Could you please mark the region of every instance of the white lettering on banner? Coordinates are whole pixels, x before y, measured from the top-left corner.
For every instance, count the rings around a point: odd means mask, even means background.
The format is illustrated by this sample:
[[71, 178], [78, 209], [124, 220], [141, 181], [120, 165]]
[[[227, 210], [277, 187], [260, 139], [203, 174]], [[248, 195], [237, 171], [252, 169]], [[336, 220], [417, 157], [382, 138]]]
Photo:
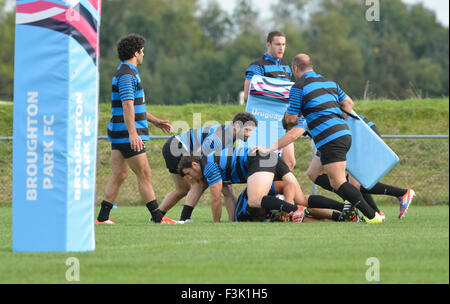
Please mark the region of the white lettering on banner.
[[252, 114], [256, 116], [260, 116], [265, 118], [266, 119], [271, 118], [282, 121], [281, 120], [284, 118], [282, 117], [284, 116], [273, 113], [262, 112], [257, 110], [258, 109], [252, 109]]
[[43, 127], [43, 134], [45, 138], [42, 143], [43, 143], [43, 189], [49, 190], [54, 188], [53, 182], [54, 156], [54, 140], [53, 138], [54, 132], [52, 128], [55, 120], [53, 115], [49, 116], [45, 115], [43, 117], [44, 126]]
[[38, 144], [37, 126], [38, 122], [36, 118], [38, 111], [38, 92], [27, 92], [27, 134], [26, 138], [27, 158], [26, 175], [27, 173], [26, 184], [26, 200], [33, 201], [37, 200], [37, 182], [38, 184], [37, 175], [38, 170], [37, 167], [38, 158], [37, 149]]
[[75, 166], [74, 169], [74, 200], [81, 200], [81, 195], [83, 190], [89, 190], [91, 186], [89, 179], [91, 175], [91, 142], [88, 137], [92, 137], [92, 119], [87, 116], [83, 117], [84, 113], [83, 104], [83, 94], [79, 92], [75, 94], [76, 99], [75, 118], [75, 130], [74, 153]]

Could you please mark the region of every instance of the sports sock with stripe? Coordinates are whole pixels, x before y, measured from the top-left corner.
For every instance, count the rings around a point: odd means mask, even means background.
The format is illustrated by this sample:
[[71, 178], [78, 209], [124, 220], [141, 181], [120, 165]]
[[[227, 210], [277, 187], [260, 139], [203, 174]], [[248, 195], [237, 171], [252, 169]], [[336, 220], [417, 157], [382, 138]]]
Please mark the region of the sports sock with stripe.
[[163, 217], [163, 215], [161, 211], [158, 207], [157, 200], [154, 200], [146, 204], [146, 206], [150, 212], [155, 223], [160, 223]]
[[367, 189], [363, 187], [361, 187], [361, 192], [364, 193], [368, 193], [378, 195], [388, 195], [396, 197], [400, 197], [406, 194], [407, 190], [408, 189], [404, 189], [393, 186], [380, 183], [378, 183], [370, 189]]

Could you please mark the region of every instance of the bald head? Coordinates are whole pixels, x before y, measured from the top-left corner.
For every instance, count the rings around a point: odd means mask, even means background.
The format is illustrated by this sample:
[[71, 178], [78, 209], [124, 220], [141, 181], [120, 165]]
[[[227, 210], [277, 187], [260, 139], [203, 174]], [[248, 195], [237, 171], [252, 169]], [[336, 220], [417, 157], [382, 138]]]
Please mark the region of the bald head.
[[296, 67], [302, 72], [304, 72], [313, 68], [312, 62], [310, 56], [309, 56], [306, 54], [298, 54], [298, 55], [294, 57], [292, 65], [294, 66], [292, 67]]

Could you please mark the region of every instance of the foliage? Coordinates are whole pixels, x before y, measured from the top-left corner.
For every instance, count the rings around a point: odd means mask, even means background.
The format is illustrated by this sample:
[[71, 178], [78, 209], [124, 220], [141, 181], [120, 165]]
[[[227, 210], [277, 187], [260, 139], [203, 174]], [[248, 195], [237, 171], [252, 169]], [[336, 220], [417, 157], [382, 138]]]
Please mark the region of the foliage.
[[[295, 55], [301, 52], [311, 54], [316, 71], [338, 82], [347, 93], [356, 99], [385, 98], [396, 99], [449, 96], [449, 30], [437, 22], [435, 14], [421, 4], [407, 5], [400, 0], [383, 1], [380, 7], [380, 21], [368, 22], [364, 16], [367, 10], [366, 1], [354, 0], [272, 0], [270, 29], [261, 19], [263, 14], [254, 7], [255, 0], [237, 0], [234, 11], [229, 13], [221, 8], [218, 0], [147, 0], [109, 0], [102, 2], [100, 78], [100, 100], [105, 103], [110, 101], [111, 77], [119, 63], [116, 53], [116, 42], [125, 34], [133, 32], [142, 34], [147, 40], [144, 64], [140, 69], [148, 102], [152, 104], [219, 103], [235, 103], [243, 87], [244, 73], [249, 63], [265, 52], [265, 40], [268, 30], [281, 29], [287, 35], [287, 48], [284, 59], [289, 63]], [[13, 6], [11, 0], [0, 0], [0, 99], [13, 99], [14, 10], [5, 8]]]

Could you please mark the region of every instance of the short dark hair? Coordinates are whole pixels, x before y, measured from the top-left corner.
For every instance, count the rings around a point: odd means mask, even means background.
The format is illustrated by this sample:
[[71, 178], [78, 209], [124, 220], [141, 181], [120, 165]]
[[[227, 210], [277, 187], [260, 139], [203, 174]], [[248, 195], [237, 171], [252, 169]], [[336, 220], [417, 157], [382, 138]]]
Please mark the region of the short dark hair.
[[267, 41], [268, 43], [272, 43], [274, 38], [279, 36], [284, 37], [286, 37], [283, 32], [276, 30], [275, 31], [271, 31], [268, 35], [267, 37]]
[[240, 112], [236, 114], [233, 119], [233, 124], [237, 123], [238, 122], [242, 123], [242, 125], [245, 125], [247, 122], [252, 121], [256, 127], [258, 124], [258, 122], [254, 115], [248, 112]]
[[122, 61], [128, 60], [132, 58], [135, 54], [135, 52], [137, 52], [141, 51], [144, 47], [146, 41], [144, 37], [138, 34], [131, 33], [121, 38], [117, 44], [118, 57]]
[[192, 163], [195, 162], [200, 164], [200, 156], [182, 156], [180, 159], [178, 166], [178, 173], [182, 176], [184, 176], [183, 169], [193, 168], [192, 167]]
[[289, 131], [295, 126], [293, 126], [288, 124], [287, 119], [286, 121], [286, 116], [283, 116], [282, 120], [281, 123], [282, 121], [282, 126], [284, 130]]

